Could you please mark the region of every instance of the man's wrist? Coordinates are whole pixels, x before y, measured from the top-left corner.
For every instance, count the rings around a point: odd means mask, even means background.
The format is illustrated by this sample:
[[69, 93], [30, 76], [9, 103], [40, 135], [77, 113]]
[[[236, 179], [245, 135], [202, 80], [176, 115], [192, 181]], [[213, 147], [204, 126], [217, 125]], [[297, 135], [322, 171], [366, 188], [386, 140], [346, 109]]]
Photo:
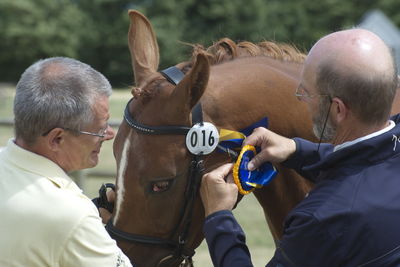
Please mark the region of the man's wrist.
[[290, 139], [290, 141], [288, 143], [288, 153], [286, 159], [288, 159], [295, 153], [297, 149], [297, 145], [294, 139]]
[[228, 209], [224, 209], [226, 210], [219, 210], [211, 213], [206, 216], [205, 217], [205, 221], [210, 220], [215, 217], [220, 216], [227, 214], [232, 214], [232, 211]]

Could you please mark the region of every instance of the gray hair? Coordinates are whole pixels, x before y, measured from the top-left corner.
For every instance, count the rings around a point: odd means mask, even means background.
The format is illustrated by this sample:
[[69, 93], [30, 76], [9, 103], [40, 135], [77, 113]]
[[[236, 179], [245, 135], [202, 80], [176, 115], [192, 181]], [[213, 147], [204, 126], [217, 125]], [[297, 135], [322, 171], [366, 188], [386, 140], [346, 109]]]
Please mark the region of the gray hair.
[[393, 73], [377, 73], [363, 73], [354, 71], [350, 72], [346, 72], [342, 70], [338, 70], [336, 64], [326, 61], [320, 65], [317, 72], [316, 85], [319, 91], [323, 94], [327, 94], [333, 97], [338, 97], [347, 105], [351, 108], [361, 122], [371, 124], [378, 124], [384, 122], [389, 118], [395, 94], [398, 86], [397, 68], [392, 55], [392, 57]]
[[96, 100], [100, 96], [110, 96], [112, 92], [111, 86], [108, 80], [101, 74], [88, 65], [77, 60], [61, 57], [55, 57], [38, 61], [25, 70], [18, 83], [16, 89], [16, 95], [14, 101], [15, 136], [22, 139], [28, 144], [33, 144], [37, 138], [52, 129], [58, 127], [80, 130], [87, 125], [92, 122], [94, 114], [92, 108]]

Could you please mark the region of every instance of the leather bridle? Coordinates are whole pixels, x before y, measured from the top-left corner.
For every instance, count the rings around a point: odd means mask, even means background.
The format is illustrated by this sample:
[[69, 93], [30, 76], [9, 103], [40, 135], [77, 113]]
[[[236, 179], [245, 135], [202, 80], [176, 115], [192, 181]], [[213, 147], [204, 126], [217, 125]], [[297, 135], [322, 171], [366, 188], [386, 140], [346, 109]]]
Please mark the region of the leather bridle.
[[[192, 257], [195, 253], [193, 249], [185, 247], [189, 229], [191, 224], [193, 207], [199, 188], [204, 169], [204, 162], [201, 155], [192, 155], [192, 159], [189, 168], [189, 174], [185, 194], [185, 200], [180, 213], [180, 218], [179, 222], [173, 231], [169, 239], [165, 239], [151, 236], [140, 235], [126, 232], [116, 228], [110, 219], [105, 228], [113, 238], [135, 243], [140, 243], [150, 245], [163, 246], [174, 250], [173, 254], [161, 259], [158, 265], [162, 264], [165, 260], [176, 260], [185, 261], [185, 265], [193, 266]], [[139, 123], [133, 117], [129, 110], [129, 105], [132, 99], [127, 103], [124, 113], [124, 119], [127, 124], [141, 134], [156, 135], [186, 135], [192, 127], [185, 126], [150, 126]], [[184, 78], [184, 73], [176, 67], [171, 67], [160, 72], [172, 84], [176, 85]], [[203, 123], [202, 108], [199, 102], [192, 110], [192, 124]], [[173, 240], [174, 236], [178, 236], [178, 240]], [[181, 227], [182, 231], [178, 231]]]

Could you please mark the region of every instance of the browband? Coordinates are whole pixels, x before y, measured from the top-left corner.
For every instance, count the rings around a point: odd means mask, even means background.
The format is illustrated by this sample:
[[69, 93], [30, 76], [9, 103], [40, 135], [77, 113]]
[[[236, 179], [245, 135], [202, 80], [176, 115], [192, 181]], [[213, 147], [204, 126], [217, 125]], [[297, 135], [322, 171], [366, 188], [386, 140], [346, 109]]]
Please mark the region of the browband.
[[169, 81], [169, 82], [175, 85], [177, 85], [183, 78], [185, 74], [179, 69], [177, 67], [173, 66], [171, 67], [170, 67], [159, 72]]
[[[124, 119], [128, 125], [143, 134], [160, 135], [186, 135], [191, 128], [187, 126], [177, 126], [173, 125], [169, 126], [151, 126], [142, 124], [136, 121], [131, 114], [129, 110], [129, 105], [132, 100], [131, 98], [127, 104], [124, 111]], [[176, 85], [181, 81], [185, 74], [181, 70], [174, 66], [172, 66], [160, 72], [168, 81], [175, 85]], [[201, 103], [197, 103], [192, 110], [192, 124], [201, 123], [203, 122]]]

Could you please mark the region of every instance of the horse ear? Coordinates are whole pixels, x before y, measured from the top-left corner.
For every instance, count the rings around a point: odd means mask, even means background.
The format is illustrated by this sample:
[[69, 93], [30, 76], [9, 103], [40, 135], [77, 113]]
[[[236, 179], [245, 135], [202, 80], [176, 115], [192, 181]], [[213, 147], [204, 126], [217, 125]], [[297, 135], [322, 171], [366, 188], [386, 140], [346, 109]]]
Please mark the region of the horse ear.
[[192, 109], [197, 102], [199, 101], [205, 90], [207, 86], [209, 78], [210, 70], [210, 64], [206, 55], [202, 53], [197, 54], [195, 62], [191, 70], [177, 86], [175, 90], [175, 93], [182, 95], [183, 99], [188, 99], [189, 108]]
[[135, 78], [136, 85], [138, 86], [151, 74], [157, 71], [159, 62], [159, 50], [158, 45], [155, 34], [152, 27], [150, 22], [144, 15], [139, 12], [135, 10], [129, 10], [130, 24], [128, 36], [128, 40], [133, 70]]

